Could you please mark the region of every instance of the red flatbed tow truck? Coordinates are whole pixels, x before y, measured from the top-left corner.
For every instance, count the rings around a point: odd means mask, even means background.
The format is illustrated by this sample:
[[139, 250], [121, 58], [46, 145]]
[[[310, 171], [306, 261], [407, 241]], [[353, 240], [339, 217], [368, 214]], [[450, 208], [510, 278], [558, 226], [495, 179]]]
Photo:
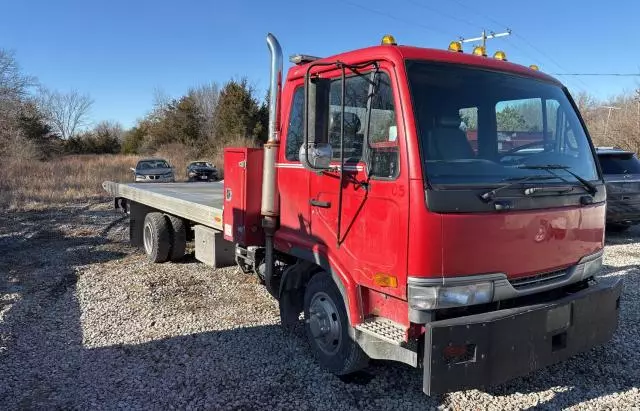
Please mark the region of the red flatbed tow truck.
[[318, 364], [340, 376], [364, 368], [370, 358], [398, 361], [423, 369], [426, 395], [498, 384], [606, 343], [617, 329], [621, 280], [597, 278], [602, 265], [607, 194], [591, 140], [570, 93], [560, 82], [536, 69], [507, 62], [503, 52], [489, 58], [482, 47], [467, 55], [455, 41], [445, 50], [402, 46], [386, 35], [380, 45], [323, 58], [301, 55], [291, 56], [292, 66], [284, 79], [280, 44], [271, 33], [266, 37], [271, 54], [269, 141], [261, 148], [225, 148], [224, 184], [102, 184], [130, 215], [131, 242], [143, 246], [151, 259], [158, 263], [183, 257], [186, 241], [195, 240], [196, 258], [216, 267], [236, 263], [247, 273], [255, 273], [278, 302], [284, 327], [303, 321]]

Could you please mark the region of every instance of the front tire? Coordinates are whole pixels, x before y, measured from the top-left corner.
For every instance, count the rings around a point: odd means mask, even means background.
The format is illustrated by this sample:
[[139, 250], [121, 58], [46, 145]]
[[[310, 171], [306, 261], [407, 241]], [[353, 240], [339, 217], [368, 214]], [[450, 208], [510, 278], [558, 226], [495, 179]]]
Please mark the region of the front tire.
[[151, 261], [157, 263], [162, 263], [167, 261], [170, 249], [170, 229], [168, 221], [162, 213], [156, 212], [146, 214], [143, 229], [143, 243], [146, 254]]
[[307, 336], [316, 358], [322, 367], [337, 375], [346, 375], [357, 371], [367, 366], [368, 357], [349, 335], [349, 321], [342, 296], [331, 276], [324, 271], [313, 276], [306, 287], [304, 298], [305, 327]]

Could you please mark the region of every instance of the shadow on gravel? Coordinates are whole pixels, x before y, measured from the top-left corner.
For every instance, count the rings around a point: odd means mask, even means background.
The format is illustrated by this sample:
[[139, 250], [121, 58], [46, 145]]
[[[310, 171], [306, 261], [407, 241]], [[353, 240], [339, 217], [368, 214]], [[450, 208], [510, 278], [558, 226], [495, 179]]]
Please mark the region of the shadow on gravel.
[[640, 225], [635, 226], [631, 227], [628, 231], [619, 233], [620, 232], [616, 232], [606, 231], [605, 236], [605, 245], [623, 245], [627, 244], [640, 243]]
[[[74, 291], [76, 278], [74, 267], [119, 258], [127, 254], [124, 240], [119, 244], [89, 229], [83, 232], [79, 211], [57, 210], [51, 213], [42, 212], [12, 216], [0, 215], [0, 228], [9, 223], [16, 225], [13, 235], [0, 233], [0, 296], [6, 310], [0, 324], [0, 409], [132, 409], [198, 408], [203, 409], [405, 409], [419, 405], [423, 410], [448, 404], [448, 396], [430, 398], [422, 394], [422, 371], [397, 363], [373, 361], [368, 369], [353, 376], [340, 379], [319, 369], [300, 330], [292, 334], [284, 332], [278, 325], [255, 326], [178, 336], [134, 345], [118, 345], [88, 349], [83, 343], [80, 304]], [[497, 397], [544, 391], [569, 384], [567, 391], [558, 390], [550, 400], [538, 404], [538, 408], [559, 409], [605, 395], [621, 392], [637, 386], [635, 362], [626, 360], [639, 356], [626, 342], [640, 334], [638, 319], [627, 316], [631, 302], [623, 300], [620, 327], [611, 343], [485, 392]], [[640, 273], [636, 266], [619, 267], [605, 266], [605, 272], [624, 275], [626, 288], [637, 295], [640, 282]], [[81, 218], [113, 220], [113, 213], [104, 211]], [[584, 385], [570, 387], [572, 381], [580, 381]], [[54, 323], [46, 329], [43, 323]]]
[[[80, 312], [76, 303], [73, 310], [65, 310], [50, 320], [59, 326], [59, 333], [44, 333], [38, 327], [41, 320], [57, 310], [63, 300], [71, 298], [77, 281], [76, 267], [121, 258], [127, 254], [116, 249], [103, 234], [109, 231], [100, 232], [95, 230], [95, 219], [114, 217], [102, 211], [87, 211], [90, 206], [53, 208], [45, 211], [7, 212], [0, 213], [0, 376], [0, 408], [31, 408], [37, 404], [40, 395], [49, 392], [50, 380], [59, 373], [60, 369], [44, 369], [40, 364], [43, 356], [51, 355], [50, 347], [59, 343], [70, 347], [78, 343]], [[17, 369], [7, 369], [3, 365], [8, 363], [9, 356], [19, 356], [18, 362], [24, 361], [24, 366]], [[35, 397], [20, 398], [13, 389], [22, 386], [36, 393]], [[28, 337], [12, 331], [29, 327]], [[64, 331], [70, 329], [69, 324], [75, 324], [78, 331], [70, 334]], [[65, 364], [65, 358], [58, 358], [59, 364]]]

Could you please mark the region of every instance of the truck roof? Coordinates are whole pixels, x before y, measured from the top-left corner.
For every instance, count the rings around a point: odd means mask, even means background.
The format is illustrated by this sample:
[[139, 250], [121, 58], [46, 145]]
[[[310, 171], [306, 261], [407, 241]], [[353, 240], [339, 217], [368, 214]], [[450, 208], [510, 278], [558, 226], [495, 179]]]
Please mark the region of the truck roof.
[[[560, 81], [549, 75], [522, 65], [489, 57], [476, 56], [470, 53], [454, 52], [446, 50], [398, 45], [379, 45], [351, 51], [318, 59], [313, 62], [328, 62], [340, 60], [346, 63], [352, 63], [370, 60], [388, 60], [397, 65], [404, 66], [404, 60], [419, 60], [457, 64], [506, 72], [540, 79], [562, 85]], [[291, 67], [287, 75], [289, 80], [295, 79], [304, 76], [310, 63], [305, 63]]]

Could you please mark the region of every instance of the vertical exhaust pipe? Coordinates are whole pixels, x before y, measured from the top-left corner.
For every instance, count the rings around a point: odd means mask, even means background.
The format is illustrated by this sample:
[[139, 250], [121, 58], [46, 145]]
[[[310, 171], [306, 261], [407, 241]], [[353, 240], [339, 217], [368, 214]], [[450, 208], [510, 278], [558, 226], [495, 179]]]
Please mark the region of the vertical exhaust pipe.
[[271, 64], [269, 106], [268, 140], [264, 147], [263, 183], [262, 188], [261, 212], [263, 216], [276, 217], [279, 215], [279, 201], [277, 193], [277, 185], [275, 169], [276, 158], [280, 142], [279, 133], [280, 126], [279, 122], [280, 97], [282, 80], [283, 60], [281, 46], [275, 37], [270, 32], [267, 37], [267, 42], [271, 55]]
[[283, 63], [282, 50], [278, 41], [273, 34], [269, 33], [266, 40], [271, 56], [270, 90], [269, 99], [269, 109], [268, 140], [264, 146], [263, 178], [262, 185], [261, 212], [263, 217], [262, 224], [265, 234], [265, 268], [264, 273], [265, 285], [270, 293], [277, 299], [279, 290], [273, 289], [274, 254], [273, 239], [279, 213], [279, 199], [275, 167], [280, 141], [279, 135], [280, 123], [280, 103], [282, 80]]

